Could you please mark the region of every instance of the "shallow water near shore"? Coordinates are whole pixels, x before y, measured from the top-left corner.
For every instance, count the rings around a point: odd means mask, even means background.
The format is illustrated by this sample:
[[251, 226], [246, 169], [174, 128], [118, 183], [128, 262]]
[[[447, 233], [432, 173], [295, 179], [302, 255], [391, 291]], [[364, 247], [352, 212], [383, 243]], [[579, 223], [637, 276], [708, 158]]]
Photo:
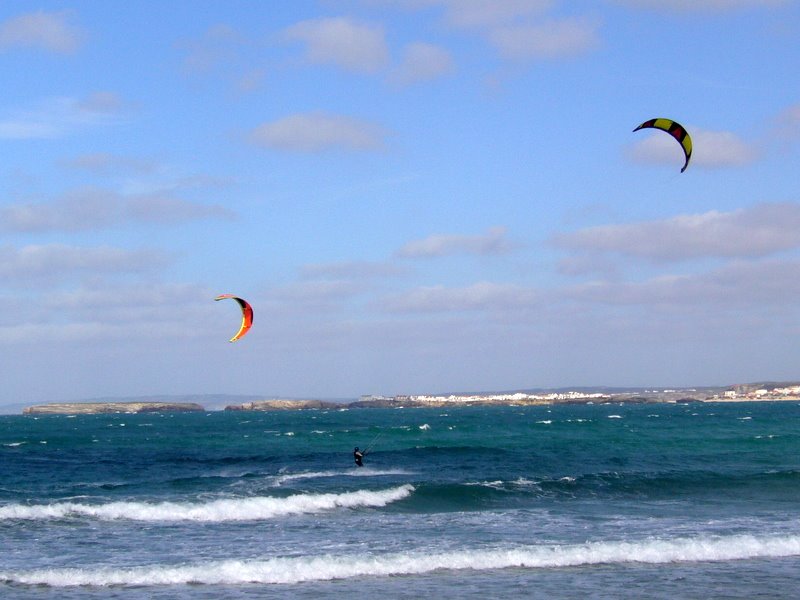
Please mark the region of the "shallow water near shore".
[[[367, 593], [407, 599], [433, 593], [461, 597], [726, 598], [791, 597], [796, 593], [800, 563], [800, 404], [784, 403], [601, 405], [324, 410], [274, 412], [0, 417], [0, 597], [9, 598], [315, 598]], [[352, 465], [352, 447], [369, 448], [363, 469]]]

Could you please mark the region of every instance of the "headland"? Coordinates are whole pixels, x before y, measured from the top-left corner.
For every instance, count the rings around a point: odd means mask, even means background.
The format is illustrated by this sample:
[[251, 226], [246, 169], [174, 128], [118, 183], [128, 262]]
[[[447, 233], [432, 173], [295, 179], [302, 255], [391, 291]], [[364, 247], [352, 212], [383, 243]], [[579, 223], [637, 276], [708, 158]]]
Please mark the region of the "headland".
[[199, 404], [193, 403], [143, 402], [88, 402], [86, 403], [56, 403], [31, 406], [23, 409], [23, 414], [32, 415], [63, 415], [124, 413], [129, 414], [163, 412], [202, 412], [206, 409]]

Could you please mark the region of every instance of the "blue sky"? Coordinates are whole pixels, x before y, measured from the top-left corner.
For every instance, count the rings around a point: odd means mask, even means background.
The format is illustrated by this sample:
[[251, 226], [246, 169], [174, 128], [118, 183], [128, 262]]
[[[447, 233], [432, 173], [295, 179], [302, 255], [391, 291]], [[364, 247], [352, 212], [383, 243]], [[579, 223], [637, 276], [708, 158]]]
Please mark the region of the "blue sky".
[[[417, 0], [121, 2], [4, 0], [0, 8], [0, 355], [0, 405], [111, 396], [220, 393], [318, 397], [603, 385], [697, 385], [800, 378], [800, 178], [800, 6], [794, 0], [506, 0]], [[631, 130], [654, 116], [676, 119], [693, 135], [694, 155], [685, 174], [679, 145], [662, 132]], [[255, 309], [255, 324], [246, 338], [229, 345], [239, 319], [235, 303], [212, 301], [222, 292], [245, 296]]]

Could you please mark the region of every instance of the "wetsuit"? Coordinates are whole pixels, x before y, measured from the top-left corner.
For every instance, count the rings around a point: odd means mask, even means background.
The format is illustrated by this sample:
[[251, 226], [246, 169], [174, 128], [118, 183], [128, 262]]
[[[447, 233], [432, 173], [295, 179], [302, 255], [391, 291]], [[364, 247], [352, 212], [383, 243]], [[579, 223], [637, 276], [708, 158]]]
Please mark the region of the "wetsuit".
[[354, 455], [355, 464], [360, 467], [364, 465], [362, 461], [363, 457], [363, 453], [359, 451], [358, 447], [354, 451], [353, 455]]

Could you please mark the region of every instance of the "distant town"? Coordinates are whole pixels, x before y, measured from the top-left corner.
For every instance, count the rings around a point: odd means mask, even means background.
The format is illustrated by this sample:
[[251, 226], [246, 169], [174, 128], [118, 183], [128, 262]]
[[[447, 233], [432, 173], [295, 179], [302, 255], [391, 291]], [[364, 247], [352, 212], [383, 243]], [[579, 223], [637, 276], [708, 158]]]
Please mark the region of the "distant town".
[[463, 406], [510, 405], [520, 406], [533, 405], [625, 403], [651, 403], [800, 401], [800, 383], [755, 383], [718, 387], [663, 389], [631, 388], [591, 388], [525, 391], [502, 393], [459, 393], [436, 395], [397, 395], [393, 396], [365, 395], [354, 401], [330, 401], [314, 399], [261, 399], [250, 396], [246, 402], [231, 402], [237, 396], [226, 396], [227, 403], [218, 406], [221, 397], [214, 397], [214, 407], [203, 404], [203, 396], [178, 397], [172, 403], [161, 397], [61, 403], [40, 404], [23, 408], [23, 415], [169, 412], [198, 412], [219, 410], [234, 411], [272, 411], [306, 409], [337, 409]]
[[535, 393], [473, 394], [427, 395], [394, 396], [390, 397], [366, 395], [361, 397], [355, 405], [386, 405], [435, 406], [459, 404], [498, 404], [531, 405], [564, 403], [653, 402], [720, 402], [800, 400], [800, 384], [793, 383], [768, 386], [757, 384], [730, 385], [727, 389], [707, 388], [623, 390], [621, 391], [556, 391]]

